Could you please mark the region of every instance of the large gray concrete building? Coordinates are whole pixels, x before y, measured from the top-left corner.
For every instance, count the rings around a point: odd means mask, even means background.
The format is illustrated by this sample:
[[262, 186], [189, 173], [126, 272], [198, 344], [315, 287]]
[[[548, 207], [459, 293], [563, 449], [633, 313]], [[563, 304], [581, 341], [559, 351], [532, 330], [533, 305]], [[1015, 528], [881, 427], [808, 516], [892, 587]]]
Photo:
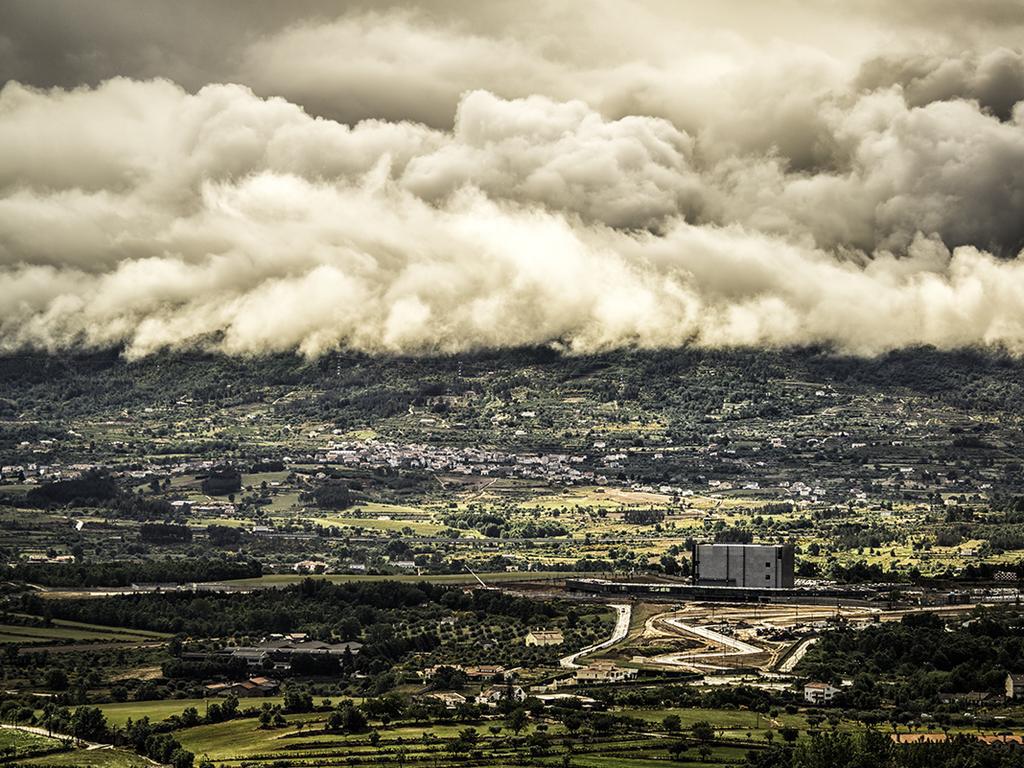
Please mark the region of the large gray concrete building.
[[794, 584], [794, 551], [792, 545], [718, 544], [699, 544], [694, 547], [694, 584], [705, 586], [772, 588], [792, 588]]

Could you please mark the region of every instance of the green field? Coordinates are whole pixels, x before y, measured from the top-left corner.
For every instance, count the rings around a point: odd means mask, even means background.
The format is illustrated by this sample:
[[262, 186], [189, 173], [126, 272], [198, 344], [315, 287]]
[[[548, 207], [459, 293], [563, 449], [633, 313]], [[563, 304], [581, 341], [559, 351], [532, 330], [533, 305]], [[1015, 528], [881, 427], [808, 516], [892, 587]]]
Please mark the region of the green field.
[[799, 715], [780, 714], [774, 718], [745, 709], [716, 709], [670, 708], [671, 709], [635, 710], [621, 710], [621, 714], [647, 721], [654, 725], [659, 724], [667, 715], [675, 715], [680, 718], [682, 731], [686, 731], [696, 722], [707, 721], [728, 738], [743, 738], [750, 732], [755, 739], [762, 739], [765, 732], [785, 725], [803, 729], [807, 727], [806, 719]]
[[22, 758], [40, 753], [62, 748], [62, 744], [59, 740], [45, 736], [3, 726], [0, 730], [0, 755], [13, 758]]
[[97, 626], [72, 622], [54, 622], [53, 626], [46, 627], [0, 624], [0, 643], [56, 643], [89, 641], [126, 642], [143, 642], [152, 641], [166, 637], [157, 633], [139, 632], [132, 630]]
[[116, 749], [98, 749], [92, 750], [79, 749], [21, 761], [19, 765], [25, 765], [60, 768], [152, 768], [155, 764], [142, 757], [127, 751]]
[[307, 517], [303, 519], [325, 526], [347, 527], [369, 529], [384, 531], [401, 531], [406, 528], [411, 529], [415, 534], [429, 536], [443, 530], [444, 526], [439, 524], [417, 519], [380, 519], [373, 517], [358, 517], [330, 516], [328, 517]]
[[[136, 720], [146, 717], [155, 722], [180, 714], [188, 707], [195, 707], [203, 716], [208, 702], [218, 702], [217, 697], [208, 699], [177, 699], [125, 702], [99, 705], [111, 725], [122, 725], [129, 719]], [[240, 708], [259, 707], [264, 703], [281, 704], [284, 698], [278, 696], [272, 696], [240, 700]]]
[[[520, 765], [523, 758], [521, 739], [537, 733], [537, 723], [532, 723], [517, 736], [505, 729], [501, 720], [489, 720], [470, 726], [464, 724], [378, 727], [379, 742], [374, 746], [369, 733], [348, 735], [323, 732], [323, 714], [289, 715], [286, 728], [261, 730], [255, 719], [244, 719], [181, 730], [174, 733], [184, 746], [200, 757], [205, 755], [221, 766], [234, 766], [250, 762], [288, 761], [290, 765], [314, 766], [358, 758], [360, 765], [394, 765], [400, 752], [407, 761], [439, 766], [460, 765], [461, 759], [452, 757], [447, 747], [466, 727], [475, 727], [479, 737], [478, 747], [488, 759], [488, 766]], [[747, 749], [736, 746], [715, 745], [709, 762], [699, 763], [695, 748], [679, 762], [669, 759], [667, 748], [673, 739], [655, 734], [590, 735], [583, 739], [569, 736], [559, 723], [545, 723], [551, 742], [547, 754], [535, 756], [532, 764], [561, 765], [567, 750], [567, 741], [572, 742], [571, 759], [572, 766], [602, 768], [631, 768], [638, 766], [724, 765], [734, 763], [743, 757]], [[500, 728], [497, 736], [488, 730], [492, 725]]]

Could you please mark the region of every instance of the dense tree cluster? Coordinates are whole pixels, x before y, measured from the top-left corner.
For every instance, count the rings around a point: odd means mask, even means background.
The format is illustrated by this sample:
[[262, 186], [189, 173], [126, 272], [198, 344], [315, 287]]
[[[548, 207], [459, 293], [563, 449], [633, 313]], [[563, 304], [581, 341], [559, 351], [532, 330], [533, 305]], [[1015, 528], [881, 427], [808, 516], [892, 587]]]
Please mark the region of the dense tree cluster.
[[213, 557], [209, 558], [170, 558], [133, 561], [74, 563], [18, 563], [11, 568], [10, 577], [19, 581], [55, 587], [129, 586], [134, 583], [186, 583], [259, 577], [263, 571], [262, 563], [252, 558]]
[[229, 495], [242, 489], [242, 477], [240, 472], [235, 468], [229, 465], [214, 467], [207, 475], [202, 478], [201, 487], [204, 493], [211, 495]]
[[869, 730], [858, 733], [827, 731], [816, 733], [794, 744], [786, 743], [774, 745], [765, 750], [749, 752], [744, 765], [748, 768], [928, 768], [932, 766], [960, 766], [974, 768], [1019, 768], [1024, 765], [1024, 753], [1013, 745], [989, 744], [969, 735], [957, 735], [945, 741], [916, 743], [903, 745], [895, 744], [889, 736], [877, 731]]
[[[907, 615], [899, 622], [881, 624], [864, 630], [843, 629], [825, 634], [806, 656], [801, 669], [812, 677], [836, 681], [843, 677], [898, 678], [907, 682], [907, 693], [894, 692], [896, 696], [906, 695], [918, 699], [927, 699], [941, 692], [1000, 691], [1007, 672], [1024, 673], [1024, 639], [1019, 630], [1021, 618], [1017, 613], [984, 615], [965, 621], [946, 621], [933, 614]], [[864, 702], [851, 702], [861, 706], [877, 704], [877, 697]], [[856, 684], [850, 696], [859, 693]]]
[[656, 509], [639, 509], [629, 509], [623, 515], [623, 520], [628, 523], [638, 525], [652, 525], [661, 523], [665, 520], [665, 515], [664, 511]]
[[147, 522], [140, 525], [140, 539], [145, 542], [158, 544], [187, 543], [192, 541], [192, 532], [188, 526], [171, 523], [153, 522]]
[[347, 483], [340, 480], [331, 480], [318, 485], [312, 492], [303, 495], [304, 499], [312, 501], [318, 508], [337, 511], [349, 508], [354, 502]]
[[32, 506], [45, 507], [68, 504], [96, 505], [116, 498], [121, 492], [116, 482], [108, 473], [96, 470], [83, 473], [82, 477], [45, 483], [31, 489], [25, 496], [26, 503]]
[[[172, 592], [74, 600], [42, 600], [31, 593], [22, 597], [22, 606], [26, 611], [99, 624], [186, 634], [193, 637], [217, 637], [274, 632], [312, 631], [315, 636], [345, 640], [362, 639], [366, 644], [355, 660], [359, 669], [379, 672], [411, 652], [428, 653], [438, 646], [437, 620], [454, 612], [463, 612], [480, 621], [512, 620], [519, 628], [546, 624], [563, 609], [549, 601], [538, 601], [489, 590], [464, 591], [460, 588], [420, 582], [415, 584], [387, 581], [334, 584], [311, 578], [287, 588], [262, 590], [247, 594]], [[188, 678], [194, 676], [192, 669], [174, 667]]]

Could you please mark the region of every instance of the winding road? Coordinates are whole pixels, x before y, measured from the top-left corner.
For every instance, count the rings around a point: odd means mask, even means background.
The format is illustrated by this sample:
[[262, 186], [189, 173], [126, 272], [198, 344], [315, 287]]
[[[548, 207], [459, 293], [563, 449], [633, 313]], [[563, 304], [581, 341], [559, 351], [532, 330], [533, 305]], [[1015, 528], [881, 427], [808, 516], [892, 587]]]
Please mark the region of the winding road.
[[687, 623], [683, 619], [676, 617], [663, 618], [663, 623], [684, 634], [694, 636], [713, 646], [724, 649], [680, 652], [658, 655], [651, 658], [652, 662], [660, 665], [692, 667], [698, 666], [705, 667], [710, 665], [694, 664], [695, 660], [741, 656], [745, 656], [765, 653], [763, 649], [706, 627]]
[[612, 604], [608, 605], [617, 612], [617, 620], [611, 636], [607, 639], [598, 643], [591, 645], [560, 659], [560, 667], [568, 669], [577, 669], [581, 667], [576, 661], [584, 656], [609, 647], [622, 640], [628, 635], [632, 613], [632, 606], [628, 604]]

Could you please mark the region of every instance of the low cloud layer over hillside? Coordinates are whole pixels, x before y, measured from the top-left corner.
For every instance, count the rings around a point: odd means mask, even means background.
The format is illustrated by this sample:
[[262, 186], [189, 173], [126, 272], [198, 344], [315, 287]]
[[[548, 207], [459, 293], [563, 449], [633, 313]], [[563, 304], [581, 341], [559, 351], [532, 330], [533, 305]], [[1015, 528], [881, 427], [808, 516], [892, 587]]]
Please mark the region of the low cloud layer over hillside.
[[[11, 3], [0, 17], [0, 234], [0, 349], [125, 346], [131, 356], [193, 345], [240, 353], [295, 349], [312, 356], [337, 348], [418, 353], [551, 342], [574, 352], [624, 347], [827, 344], [862, 355], [915, 344], [1024, 347], [1024, 57], [1012, 41], [1024, 28], [1024, 11], [1017, 3], [979, 2], [970, 18], [923, 3], [780, 4], [776, 19], [739, 0], [713, 12], [684, 3], [588, 2], [586, 20], [522, 3], [461, 15], [447, 2], [350, 8], [299, 2], [289, 17], [275, 4], [219, 5], [194, 35], [149, 3], [98, 5], [112, 24], [56, 22], [76, 4]], [[59, 44], [63, 54], [40, 58], [38, 48]]]

